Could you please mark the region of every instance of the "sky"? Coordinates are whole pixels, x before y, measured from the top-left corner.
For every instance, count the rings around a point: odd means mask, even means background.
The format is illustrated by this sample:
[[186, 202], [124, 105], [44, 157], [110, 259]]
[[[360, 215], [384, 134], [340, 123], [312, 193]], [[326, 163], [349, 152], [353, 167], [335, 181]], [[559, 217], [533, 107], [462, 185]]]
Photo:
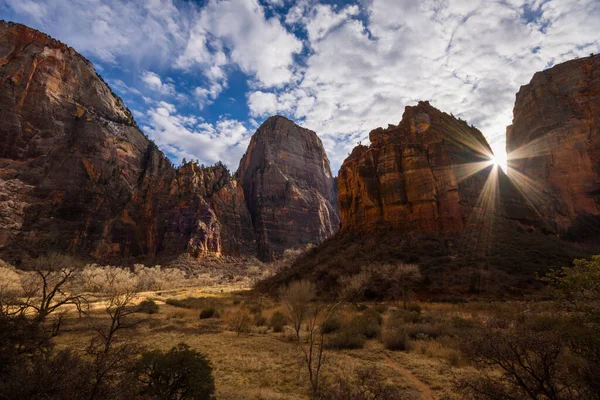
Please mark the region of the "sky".
[[124, 99], [142, 130], [178, 165], [184, 157], [207, 165], [222, 161], [235, 171], [253, 133], [268, 116], [281, 114], [316, 132], [325, 146], [334, 175], [357, 142], [367, 143], [370, 130], [400, 122], [405, 107], [423, 100], [476, 126], [488, 139], [500, 163], [505, 161], [505, 129], [511, 122], [515, 96], [520, 86], [528, 83], [534, 73], [570, 59], [600, 52], [600, 1], [594, 0], [157, 0], [0, 0], [0, 19], [24, 23], [68, 44], [93, 62], [99, 74]]

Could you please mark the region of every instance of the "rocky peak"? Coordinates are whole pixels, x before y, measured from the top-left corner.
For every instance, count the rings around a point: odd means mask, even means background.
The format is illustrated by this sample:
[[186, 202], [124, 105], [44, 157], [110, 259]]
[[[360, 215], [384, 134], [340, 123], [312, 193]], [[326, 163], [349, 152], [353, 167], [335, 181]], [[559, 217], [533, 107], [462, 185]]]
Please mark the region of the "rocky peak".
[[[373, 130], [370, 134], [370, 146], [357, 146], [340, 168], [338, 183], [338, 198], [343, 230], [372, 228], [383, 223], [402, 230], [425, 231], [463, 231], [471, 209], [475, 206], [480, 192], [484, 185], [491, 166], [484, 166], [492, 153], [481, 132], [466, 123], [436, 109], [427, 102], [420, 102], [415, 106], [407, 106], [399, 124]], [[469, 176], [463, 173], [463, 166], [469, 163], [483, 163], [479, 171]]]
[[509, 176], [527, 186], [526, 191], [538, 213], [542, 216], [550, 230], [562, 234], [578, 230], [578, 226], [589, 226], [598, 234], [600, 230], [600, 54], [565, 62], [535, 74], [529, 84], [522, 86], [516, 96], [513, 124], [507, 128], [507, 151], [509, 158]]
[[321, 141], [314, 132], [299, 126], [283, 116], [274, 116], [266, 120], [252, 137], [247, 151], [241, 160], [237, 175], [242, 185], [259, 243], [259, 253], [263, 259], [270, 259], [288, 248], [319, 243], [337, 231], [338, 220], [332, 176], [329, 162]]

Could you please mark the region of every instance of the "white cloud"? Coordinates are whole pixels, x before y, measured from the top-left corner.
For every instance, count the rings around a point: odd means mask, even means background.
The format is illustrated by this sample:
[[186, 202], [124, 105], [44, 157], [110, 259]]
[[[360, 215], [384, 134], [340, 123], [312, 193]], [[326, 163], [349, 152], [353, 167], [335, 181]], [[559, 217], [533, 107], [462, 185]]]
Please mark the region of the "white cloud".
[[153, 72], [149, 71], [143, 71], [141, 78], [142, 80], [149, 89], [162, 95], [168, 96], [172, 96], [176, 94], [175, 86], [171, 83], [167, 83], [162, 81], [161, 77], [157, 74]]
[[240, 159], [247, 147], [251, 134], [240, 121], [229, 119], [221, 119], [214, 124], [203, 122], [193, 116], [178, 114], [176, 107], [170, 103], [161, 102], [155, 107], [150, 109], [146, 114], [147, 125], [142, 128], [157, 144], [161, 149], [179, 160], [184, 158], [191, 159], [198, 159], [202, 163], [209, 165], [221, 160], [233, 170], [237, 168]]
[[184, 68], [195, 64], [216, 66], [215, 75], [219, 75], [226, 59], [223, 49], [228, 49], [230, 61], [239, 66], [245, 73], [255, 77], [259, 85], [265, 87], [278, 86], [289, 82], [294, 77], [293, 64], [293, 55], [302, 49], [302, 43], [284, 28], [277, 18], [266, 19], [262, 6], [255, 0], [238, 0], [224, 1], [210, 0], [208, 4], [202, 9], [195, 23], [184, 53], [177, 60], [177, 65]]
[[[434, 106], [474, 123], [487, 137], [499, 157], [503, 157], [505, 128], [511, 121], [515, 95], [521, 85], [528, 83], [535, 72], [544, 69], [548, 63], [556, 63], [597, 51], [600, 47], [597, 27], [600, 20], [600, 3], [594, 0], [508, 1], [470, 1], [458, 0], [417, 2], [410, 0], [372, 0], [364, 3], [367, 20], [359, 19], [355, 7], [340, 8], [302, 1], [287, 14], [287, 23], [300, 23], [305, 27], [311, 51], [299, 85], [286, 90], [286, 94], [296, 94], [296, 99], [288, 112], [322, 137], [335, 171], [355, 141], [364, 140], [371, 129], [400, 121], [405, 105], [413, 105], [419, 100], [430, 100]], [[277, 98], [263, 96], [263, 104], [252, 95], [247, 98], [252, 115], [260, 115], [268, 111], [286, 109], [282, 91], [273, 93]], [[535, 11], [529, 21], [524, 17], [525, 7]]]

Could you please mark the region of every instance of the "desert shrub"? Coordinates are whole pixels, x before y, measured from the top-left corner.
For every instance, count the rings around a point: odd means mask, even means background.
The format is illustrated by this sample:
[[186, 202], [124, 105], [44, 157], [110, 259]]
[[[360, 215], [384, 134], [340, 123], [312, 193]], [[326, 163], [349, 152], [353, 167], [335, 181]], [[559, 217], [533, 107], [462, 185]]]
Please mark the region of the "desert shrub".
[[342, 325], [342, 321], [340, 320], [339, 316], [334, 315], [322, 323], [321, 327], [322, 333], [326, 334], [330, 334], [339, 331]]
[[241, 307], [230, 317], [230, 326], [232, 330], [236, 332], [237, 336], [240, 336], [241, 333], [249, 332], [250, 326], [250, 314], [247, 308]]
[[472, 329], [476, 327], [476, 323], [475, 321], [471, 319], [467, 319], [459, 316], [453, 316], [450, 322], [451, 326], [456, 329]]
[[556, 331], [535, 332], [521, 327], [505, 328], [482, 328], [473, 334], [461, 338], [461, 349], [464, 355], [480, 369], [481, 375], [461, 379], [458, 383], [458, 389], [468, 397], [474, 396], [478, 398], [551, 399], [595, 398], [589, 392], [581, 378], [581, 361], [565, 353], [565, 344], [563, 335]]
[[254, 326], [258, 327], [262, 327], [267, 325], [267, 319], [261, 314], [255, 314], [253, 320], [253, 322]]
[[211, 307], [209, 299], [200, 297], [188, 297], [183, 299], [173, 298], [169, 298], [165, 300], [166, 304], [176, 307], [182, 308], [193, 309], [202, 309], [206, 307]]
[[139, 381], [142, 382], [141, 395], [156, 399], [212, 399], [215, 388], [212, 372], [212, 366], [207, 357], [184, 344], [180, 344], [165, 353], [156, 350], [143, 353], [135, 368], [135, 373]]
[[388, 309], [388, 305], [384, 304], [378, 304], [370, 308], [380, 314], [384, 314]]
[[283, 332], [287, 319], [285, 315], [278, 311], [274, 313], [273, 314], [269, 321], [271, 328], [272, 326], [273, 332]]
[[152, 314], [156, 314], [159, 310], [159, 307], [153, 300], [147, 299], [143, 301], [137, 306], [137, 307], [136, 311], [140, 313]]
[[410, 312], [415, 312], [419, 314], [421, 314], [421, 306], [417, 303], [410, 303], [409, 305], [408, 303], [407, 310]]
[[329, 336], [326, 342], [326, 347], [332, 349], [356, 349], [364, 347], [365, 337], [357, 327], [350, 325]]
[[387, 349], [391, 350], [408, 351], [412, 349], [412, 344], [409, 339], [409, 336], [407, 332], [403, 327], [396, 326], [386, 327], [382, 330], [382, 342]]
[[444, 326], [439, 324], [407, 324], [404, 328], [409, 337], [413, 339], [436, 339], [444, 334]]
[[383, 319], [381, 315], [375, 311], [371, 309], [366, 309], [361, 315], [354, 317], [350, 323], [350, 325], [353, 329], [369, 339], [377, 337], [381, 331], [381, 326]]
[[403, 323], [417, 323], [421, 321], [421, 315], [413, 311], [403, 310], [396, 310], [389, 316], [389, 324], [400, 325]]
[[206, 308], [201, 310], [199, 317], [200, 319], [219, 318], [219, 314], [216, 308], [211, 306], [211, 307]]
[[324, 384], [317, 399], [322, 400], [336, 400], [340, 399], [349, 400], [396, 400], [405, 399], [407, 396], [398, 389], [387, 384], [386, 379], [379, 371], [373, 368], [361, 368], [356, 372], [355, 376], [347, 377], [338, 376]]
[[262, 312], [262, 308], [260, 305], [256, 304], [249, 306], [249, 312], [252, 314], [261, 314]]

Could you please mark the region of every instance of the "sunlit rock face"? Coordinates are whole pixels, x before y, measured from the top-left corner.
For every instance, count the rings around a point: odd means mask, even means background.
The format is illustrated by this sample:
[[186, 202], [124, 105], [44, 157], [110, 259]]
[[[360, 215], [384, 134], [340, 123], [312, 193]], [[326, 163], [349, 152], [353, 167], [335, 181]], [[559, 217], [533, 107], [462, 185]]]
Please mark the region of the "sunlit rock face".
[[334, 190], [334, 183], [329, 162], [321, 141], [314, 132], [300, 127], [284, 117], [276, 116], [265, 121], [253, 136], [246, 153], [240, 162], [237, 176], [241, 183], [257, 236], [259, 255], [266, 260], [272, 259], [288, 248], [320, 243], [337, 231], [339, 223]]
[[536, 73], [528, 85], [522, 86], [516, 97], [513, 124], [507, 128], [507, 150], [509, 161], [509, 176], [524, 192], [551, 230], [561, 233], [570, 232], [577, 224], [584, 225], [595, 224], [596, 231], [600, 231], [600, 219], [594, 216], [600, 215], [600, 55], [564, 62], [545, 71]]
[[406, 108], [400, 125], [375, 129], [370, 134], [370, 146], [359, 145], [344, 162], [338, 176], [338, 197], [342, 232], [358, 228], [373, 228], [383, 224], [405, 231], [438, 232], [463, 231], [468, 224], [475, 207], [487, 206], [478, 201], [493, 166], [490, 162], [492, 152], [481, 132], [466, 123], [436, 109], [427, 102], [421, 102], [416, 106]]
[[207, 254], [237, 254], [255, 250], [251, 222], [241, 187], [220, 167], [202, 169], [188, 164], [177, 171], [163, 154], [138, 128], [129, 111], [97, 74], [90, 62], [65, 45], [41, 33], [21, 25], [0, 22], [0, 257], [18, 261], [50, 250], [71, 252], [100, 259], [185, 253], [200, 257]]

